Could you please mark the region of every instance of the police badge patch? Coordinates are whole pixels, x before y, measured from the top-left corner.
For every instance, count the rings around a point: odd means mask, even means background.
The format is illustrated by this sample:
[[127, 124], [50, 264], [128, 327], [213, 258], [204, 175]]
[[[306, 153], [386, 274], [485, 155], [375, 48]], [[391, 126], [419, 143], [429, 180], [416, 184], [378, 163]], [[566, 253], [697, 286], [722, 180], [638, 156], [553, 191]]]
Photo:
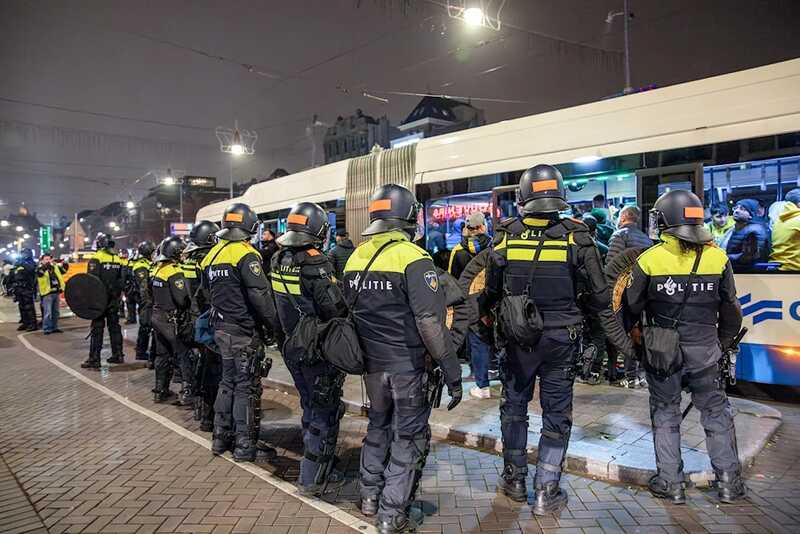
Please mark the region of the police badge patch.
[[425, 281], [428, 286], [433, 292], [437, 291], [439, 286], [439, 282], [438, 277], [435, 271], [428, 271], [424, 273], [424, 277]]
[[259, 262], [255, 261], [254, 261], [249, 264], [249, 268], [252, 273], [256, 276], [260, 276], [262, 272], [262, 268]]
[[184, 280], [179, 280], [181, 279], [174, 281], [175, 286], [177, 289], [182, 291], [184, 288]]

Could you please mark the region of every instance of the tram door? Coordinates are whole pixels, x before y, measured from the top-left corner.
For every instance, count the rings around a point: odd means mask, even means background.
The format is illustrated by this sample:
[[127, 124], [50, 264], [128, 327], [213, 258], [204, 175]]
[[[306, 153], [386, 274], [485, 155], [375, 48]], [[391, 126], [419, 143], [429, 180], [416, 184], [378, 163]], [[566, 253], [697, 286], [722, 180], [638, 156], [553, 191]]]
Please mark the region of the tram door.
[[671, 190], [678, 189], [689, 190], [695, 193], [702, 201], [704, 192], [703, 185], [703, 167], [701, 163], [686, 164], [649, 169], [641, 169], [636, 171], [637, 192], [637, 201], [642, 213], [641, 222], [643, 231], [647, 234], [648, 215], [659, 196]]

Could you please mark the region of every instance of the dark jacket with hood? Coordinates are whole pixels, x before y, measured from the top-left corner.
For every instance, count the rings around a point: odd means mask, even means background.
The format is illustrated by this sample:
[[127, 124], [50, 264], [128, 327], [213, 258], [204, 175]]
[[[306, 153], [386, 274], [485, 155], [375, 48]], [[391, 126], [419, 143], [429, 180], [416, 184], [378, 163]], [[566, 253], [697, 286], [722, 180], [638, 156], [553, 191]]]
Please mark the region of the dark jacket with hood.
[[726, 250], [727, 255], [734, 267], [751, 267], [754, 263], [767, 261], [769, 254], [769, 232], [766, 226], [756, 220], [757, 211], [759, 206], [757, 201], [753, 199], [746, 199], [738, 201], [737, 205], [747, 210], [752, 218], [741, 228], [733, 227]]
[[332, 250], [328, 252], [328, 258], [332, 266], [337, 279], [341, 280], [343, 276], [345, 265], [352, 254], [355, 248], [352, 242], [349, 238], [342, 238]]
[[448, 269], [449, 272], [454, 278], [459, 279], [468, 263], [478, 254], [482, 251], [488, 249], [490, 245], [490, 238], [485, 234], [481, 234], [476, 236], [462, 236], [461, 242], [454, 247], [450, 254]]

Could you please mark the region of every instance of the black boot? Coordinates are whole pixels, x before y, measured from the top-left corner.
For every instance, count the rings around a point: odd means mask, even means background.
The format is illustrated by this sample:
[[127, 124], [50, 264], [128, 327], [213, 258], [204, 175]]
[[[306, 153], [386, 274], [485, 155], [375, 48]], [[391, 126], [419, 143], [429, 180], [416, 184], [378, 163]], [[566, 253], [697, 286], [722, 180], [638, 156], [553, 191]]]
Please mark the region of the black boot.
[[655, 497], [668, 500], [676, 505], [685, 504], [686, 500], [684, 483], [671, 483], [657, 475], [655, 475], [648, 481], [648, 489]]
[[735, 503], [746, 497], [747, 493], [747, 488], [745, 485], [740, 473], [737, 471], [735, 472], [721, 472], [717, 473], [717, 478], [714, 484], [718, 490], [719, 498], [722, 503], [731, 504]]
[[217, 432], [215, 431], [213, 435], [212, 442], [212, 453], [217, 456], [222, 455], [227, 451], [232, 450], [233, 444], [231, 437], [229, 433]]
[[371, 495], [366, 497], [362, 497], [360, 501], [360, 509], [363, 515], [368, 516], [373, 516], [377, 514], [378, 510], [379, 501], [380, 495]]
[[343, 472], [334, 468], [329, 473], [325, 481], [319, 484], [312, 484], [308, 486], [300, 486], [300, 493], [307, 496], [314, 496], [321, 497], [329, 491], [333, 491], [343, 486], [346, 482], [345, 476]]
[[89, 369], [98, 370], [101, 368], [100, 362], [91, 359], [87, 359], [87, 360], [82, 363], [81, 363], [80, 367], [85, 369]]
[[566, 504], [568, 499], [567, 495], [559, 486], [559, 481], [550, 481], [536, 487], [534, 493], [534, 504], [532, 514], [541, 516], [551, 514], [557, 514]]
[[174, 397], [175, 393], [168, 389], [164, 390], [153, 390], [154, 395], [153, 399], [155, 403], [163, 403]]
[[422, 523], [424, 517], [421, 511], [417, 508], [411, 507], [408, 514], [400, 514], [387, 518], [379, 518], [376, 524], [378, 534], [397, 534], [410, 531], [415, 531]]
[[497, 487], [500, 491], [512, 500], [516, 502], [527, 502], [527, 492], [525, 479], [527, 472], [527, 467], [521, 468], [510, 464], [506, 464], [503, 472], [499, 479]]
[[124, 363], [124, 354], [120, 353], [112, 356], [107, 359], [107, 363], [116, 364], [120, 364]]
[[233, 453], [233, 458], [235, 462], [251, 462], [255, 461], [257, 452], [256, 441], [249, 436], [237, 436]]

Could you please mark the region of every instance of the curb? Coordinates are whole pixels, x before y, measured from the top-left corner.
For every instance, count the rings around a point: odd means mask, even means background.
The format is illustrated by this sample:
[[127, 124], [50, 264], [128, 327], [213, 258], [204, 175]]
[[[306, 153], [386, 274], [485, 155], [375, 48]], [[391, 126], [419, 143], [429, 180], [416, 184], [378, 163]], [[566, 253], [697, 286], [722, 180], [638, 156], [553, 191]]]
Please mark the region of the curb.
[[[655, 470], [623, 463], [627, 459], [625, 454], [617, 456], [610, 455], [606, 458], [600, 458], [568, 452], [566, 460], [566, 472], [614, 482], [646, 486], [650, 478], [656, 474]], [[430, 424], [432, 436], [438, 439], [445, 440], [471, 448], [502, 455], [502, 442], [497, 436], [459, 430], [435, 423]], [[739, 451], [740, 460], [745, 469], [751, 467], [756, 457], [783, 422], [779, 411], [769, 408], [774, 414], [759, 415], [738, 407], [739, 412], [752, 416], [764, 427], [759, 439], [749, 443], [745, 449]], [[716, 479], [713, 470], [709, 468], [692, 470], [690, 465], [685, 471], [692, 484], [705, 485]], [[294, 383], [267, 378], [264, 385], [289, 395], [298, 396]], [[366, 417], [367, 409], [359, 403], [348, 399], [342, 399], [349, 415]], [[535, 444], [528, 446], [528, 463], [535, 464], [538, 458], [538, 450]]]

